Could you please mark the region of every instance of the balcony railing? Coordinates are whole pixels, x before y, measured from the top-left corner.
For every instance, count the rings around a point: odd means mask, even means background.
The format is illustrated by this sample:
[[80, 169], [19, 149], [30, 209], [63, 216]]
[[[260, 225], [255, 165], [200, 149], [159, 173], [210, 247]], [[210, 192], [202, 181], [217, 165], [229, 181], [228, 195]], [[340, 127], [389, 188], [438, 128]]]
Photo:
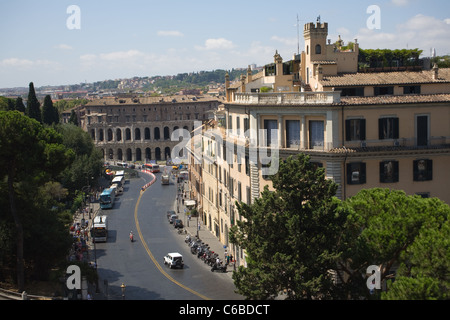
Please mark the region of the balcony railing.
[[234, 93], [234, 103], [245, 104], [274, 105], [324, 105], [322, 104], [328, 105], [340, 103], [340, 91], [327, 91], [323, 92], [291, 92], [269, 93]]

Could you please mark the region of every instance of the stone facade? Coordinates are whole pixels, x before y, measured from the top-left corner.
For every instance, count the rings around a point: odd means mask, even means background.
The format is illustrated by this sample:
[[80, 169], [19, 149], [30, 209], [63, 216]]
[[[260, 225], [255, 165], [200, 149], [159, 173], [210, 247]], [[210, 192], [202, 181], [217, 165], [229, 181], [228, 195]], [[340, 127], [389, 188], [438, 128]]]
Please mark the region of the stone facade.
[[200, 124], [209, 118], [218, 107], [220, 101], [214, 98], [194, 96], [175, 96], [171, 97], [131, 98], [123, 99], [118, 98], [104, 99], [92, 101], [78, 109], [78, 117], [81, 127], [90, 134], [96, 146], [102, 150], [105, 161], [144, 162], [151, 160], [166, 160], [171, 158], [173, 148], [180, 143], [179, 139], [172, 138], [172, 134], [178, 129], [184, 129], [190, 133], [194, 128], [196, 122]]

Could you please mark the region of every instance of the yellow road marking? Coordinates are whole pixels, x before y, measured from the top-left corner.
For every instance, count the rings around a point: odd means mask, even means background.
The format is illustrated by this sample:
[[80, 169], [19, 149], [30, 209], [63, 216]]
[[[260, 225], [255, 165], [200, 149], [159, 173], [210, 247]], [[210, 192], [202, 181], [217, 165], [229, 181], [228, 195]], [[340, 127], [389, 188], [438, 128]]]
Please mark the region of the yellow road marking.
[[211, 299], [203, 295], [184, 285], [177, 281], [166, 272], [157, 261], [150, 250], [145, 241], [141, 232], [137, 214], [138, 212], [138, 208], [142, 197], [145, 192], [146, 191], [141, 191], [137, 203], [135, 207], [134, 217], [135, 219], [136, 229], [140, 239], [148, 255], [160, 272], [168, 279], [177, 285], [184, 289], [205, 300], [211, 300]]

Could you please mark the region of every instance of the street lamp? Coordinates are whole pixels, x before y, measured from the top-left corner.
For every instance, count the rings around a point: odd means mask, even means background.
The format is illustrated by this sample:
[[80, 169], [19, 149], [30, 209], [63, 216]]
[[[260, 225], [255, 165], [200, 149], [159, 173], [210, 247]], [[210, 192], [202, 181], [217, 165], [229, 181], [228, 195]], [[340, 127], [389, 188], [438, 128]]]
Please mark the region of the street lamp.
[[124, 283], [123, 282], [121, 286], [122, 294], [122, 300], [125, 300], [125, 291], [126, 287]]

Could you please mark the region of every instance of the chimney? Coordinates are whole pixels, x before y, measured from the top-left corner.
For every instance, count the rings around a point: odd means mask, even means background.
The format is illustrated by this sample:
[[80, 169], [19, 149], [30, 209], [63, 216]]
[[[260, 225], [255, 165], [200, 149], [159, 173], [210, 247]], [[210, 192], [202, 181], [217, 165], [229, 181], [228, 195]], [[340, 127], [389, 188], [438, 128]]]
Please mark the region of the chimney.
[[432, 76], [433, 80], [439, 80], [439, 70], [437, 64], [435, 63], [432, 69]]

